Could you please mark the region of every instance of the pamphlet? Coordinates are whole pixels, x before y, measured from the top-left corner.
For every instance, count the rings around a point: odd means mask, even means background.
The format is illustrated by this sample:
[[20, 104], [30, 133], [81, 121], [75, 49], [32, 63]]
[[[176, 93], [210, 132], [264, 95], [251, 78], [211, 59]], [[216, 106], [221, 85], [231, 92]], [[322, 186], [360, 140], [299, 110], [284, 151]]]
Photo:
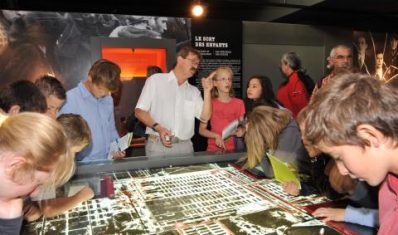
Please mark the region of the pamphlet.
[[122, 151], [126, 150], [129, 146], [133, 136], [133, 132], [129, 132], [124, 136], [120, 138], [117, 139], [110, 144], [110, 148], [108, 156], [108, 159], [111, 160], [113, 159], [112, 153], [116, 151]]
[[239, 125], [239, 119], [238, 121], [237, 119], [233, 121], [223, 129], [222, 134], [222, 139], [224, 140], [228, 138], [229, 137], [234, 134], [234, 133], [237, 129]]
[[270, 160], [274, 174], [276, 180], [281, 183], [286, 182], [295, 182], [301, 189], [301, 186], [299, 176], [297, 170], [293, 167], [287, 163], [270, 154], [267, 154]]

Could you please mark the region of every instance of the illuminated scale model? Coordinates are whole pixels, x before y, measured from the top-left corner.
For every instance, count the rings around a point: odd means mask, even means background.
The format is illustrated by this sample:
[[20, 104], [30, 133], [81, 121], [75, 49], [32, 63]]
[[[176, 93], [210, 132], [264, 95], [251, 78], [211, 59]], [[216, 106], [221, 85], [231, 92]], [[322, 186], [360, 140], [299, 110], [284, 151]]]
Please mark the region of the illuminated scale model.
[[[184, 167], [173, 167], [143, 170], [124, 170], [106, 174], [112, 175], [115, 189], [113, 198], [101, 198], [93, 199], [64, 214], [50, 219], [44, 218], [24, 226], [22, 234], [93, 234], [97, 235], [106, 234], [221, 234], [318, 234], [321, 229], [327, 234], [340, 234], [328, 227], [322, 222], [314, 218], [298, 206], [308, 205], [314, 202], [324, 202], [325, 198], [316, 196], [304, 197], [290, 197], [282, 192], [280, 185], [270, 180], [256, 180], [247, 176], [233, 167], [226, 165], [222, 167], [215, 163]], [[235, 160], [238, 154], [231, 156], [207, 156], [200, 159]], [[139, 165], [136, 160], [131, 165]], [[182, 162], [182, 158], [178, 158], [178, 162]], [[122, 167], [127, 167], [126, 161]], [[198, 156], [189, 158], [201, 158]]]

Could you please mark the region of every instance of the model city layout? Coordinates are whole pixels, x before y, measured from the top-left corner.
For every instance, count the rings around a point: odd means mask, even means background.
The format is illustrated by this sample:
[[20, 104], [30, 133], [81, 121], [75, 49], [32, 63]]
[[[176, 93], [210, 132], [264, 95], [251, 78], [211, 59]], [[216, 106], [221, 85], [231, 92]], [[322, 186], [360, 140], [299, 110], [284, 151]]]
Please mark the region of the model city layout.
[[97, 235], [106, 234], [211, 234], [217, 235], [226, 234], [319, 234], [320, 229], [327, 234], [340, 234], [334, 230], [328, 227], [322, 222], [309, 215], [301, 206], [324, 202], [326, 198], [313, 195], [308, 197], [292, 197], [284, 193], [278, 183], [270, 180], [256, 180], [247, 176], [231, 166], [222, 168], [215, 164], [207, 164], [198, 166], [184, 167], [174, 167], [155, 170], [145, 170], [118, 172], [112, 173], [115, 191], [114, 197], [93, 199], [59, 216], [52, 218], [43, 218], [33, 223], [26, 224], [23, 229], [22, 234], [62, 234], [68, 235], [93, 234]]

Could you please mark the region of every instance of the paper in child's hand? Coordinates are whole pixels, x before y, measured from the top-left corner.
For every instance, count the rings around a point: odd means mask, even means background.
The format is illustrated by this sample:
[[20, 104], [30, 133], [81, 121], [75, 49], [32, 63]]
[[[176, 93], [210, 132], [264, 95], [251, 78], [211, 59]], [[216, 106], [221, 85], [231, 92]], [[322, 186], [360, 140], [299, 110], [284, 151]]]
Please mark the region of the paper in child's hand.
[[223, 129], [222, 134], [222, 139], [224, 140], [231, 136], [231, 135], [235, 135], [234, 134], [237, 129], [239, 125], [239, 120], [235, 120], [233, 121], [227, 126]]
[[296, 169], [292, 165], [285, 162], [270, 154], [267, 154], [271, 163], [272, 168], [274, 173], [275, 179], [279, 182], [283, 183], [292, 182], [296, 183], [301, 190], [301, 185], [298, 173]]
[[113, 159], [112, 153], [118, 151], [122, 151], [126, 150], [129, 146], [133, 136], [133, 132], [129, 132], [124, 136], [120, 138], [117, 139], [110, 144], [109, 154], [108, 155], [108, 159], [111, 160]]

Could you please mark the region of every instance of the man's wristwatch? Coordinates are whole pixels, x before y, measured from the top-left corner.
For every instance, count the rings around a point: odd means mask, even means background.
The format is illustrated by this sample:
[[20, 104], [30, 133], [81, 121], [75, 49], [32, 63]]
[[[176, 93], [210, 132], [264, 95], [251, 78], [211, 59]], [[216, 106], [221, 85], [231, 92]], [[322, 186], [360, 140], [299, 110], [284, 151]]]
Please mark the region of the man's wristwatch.
[[152, 128], [152, 130], [156, 132], [156, 129], [155, 129], [157, 125], [158, 127], [159, 123], [154, 123], [151, 128]]

